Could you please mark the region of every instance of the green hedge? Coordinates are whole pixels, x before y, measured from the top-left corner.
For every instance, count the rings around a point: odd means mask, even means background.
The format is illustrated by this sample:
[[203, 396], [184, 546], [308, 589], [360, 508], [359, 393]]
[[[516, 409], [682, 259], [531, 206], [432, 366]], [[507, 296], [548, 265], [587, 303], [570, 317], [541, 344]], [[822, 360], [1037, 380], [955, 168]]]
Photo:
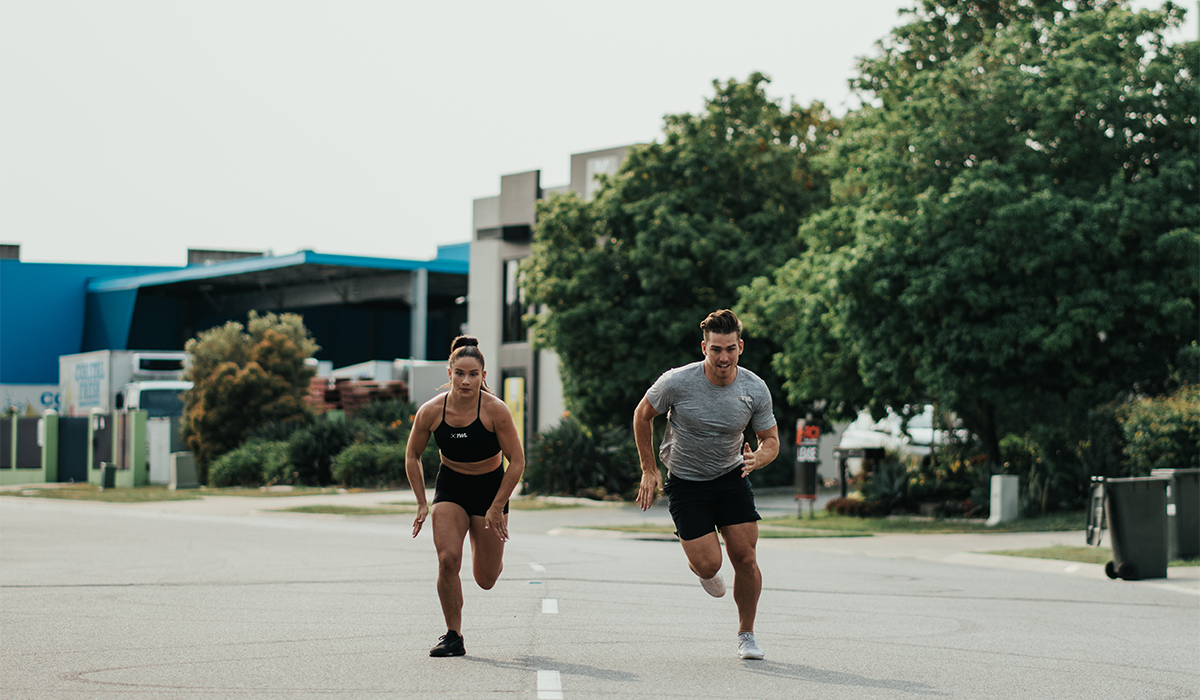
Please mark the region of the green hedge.
[[357, 488], [371, 488], [407, 484], [405, 473], [405, 444], [380, 444], [360, 443], [351, 445], [339, 453], [332, 461], [332, 476], [335, 481], [348, 487]]
[[252, 440], [218, 458], [209, 468], [208, 479], [209, 485], [214, 487], [270, 485], [284, 483], [294, 483], [295, 471], [289, 457], [289, 446], [287, 442]]
[[1136, 475], [1148, 475], [1152, 469], [1169, 468], [1179, 469], [1200, 468], [1200, 385], [1188, 385], [1181, 388], [1170, 396], [1137, 400], [1123, 407], [1119, 414], [1125, 441], [1124, 453], [1129, 470]]
[[577, 421], [568, 415], [557, 425], [536, 435], [526, 451], [525, 486], [530, 493], [601, 498], [617, 496], [631, 499], [640, 483], [640, 472], [636, 448], [629, 431], [622, 428], [607, 428], [589, 432]]

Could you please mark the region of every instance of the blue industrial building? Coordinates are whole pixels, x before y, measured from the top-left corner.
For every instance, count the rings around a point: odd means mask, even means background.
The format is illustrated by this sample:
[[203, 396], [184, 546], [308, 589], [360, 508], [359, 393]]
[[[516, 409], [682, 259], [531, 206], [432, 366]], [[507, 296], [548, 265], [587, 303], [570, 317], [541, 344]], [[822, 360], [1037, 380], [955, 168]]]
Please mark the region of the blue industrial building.
[[11, 254], [0, 260], [0, 386], [10, 391], [58, 384], [58, 356], [103, 349], [182, 350], [188, 338], [233, 319], [244, 323], [250, 310], [299, 313], [321, 349], [316, 357], [339, 367], [372, 360], [403, 358], [446, 359], [449, 343], [467, 321], [469, 243], [439, 247], [437, 258], [426, 261], [334, 255], [306, 251], [280, 256], [190, 250], [188, 266], [168, 267], [23, 262]]

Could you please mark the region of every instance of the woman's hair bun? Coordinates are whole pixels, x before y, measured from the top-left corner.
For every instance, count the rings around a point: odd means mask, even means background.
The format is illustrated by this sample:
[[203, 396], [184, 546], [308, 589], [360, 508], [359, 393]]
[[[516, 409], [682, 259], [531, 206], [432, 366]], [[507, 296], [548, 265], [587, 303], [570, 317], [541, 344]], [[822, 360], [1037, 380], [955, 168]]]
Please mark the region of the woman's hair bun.
[[451, 352], [462, 347], [473, 346], [478, 346], [479, 342], [477, 338], [470, 336], [464, 336], [457, 336], [452, 343]]

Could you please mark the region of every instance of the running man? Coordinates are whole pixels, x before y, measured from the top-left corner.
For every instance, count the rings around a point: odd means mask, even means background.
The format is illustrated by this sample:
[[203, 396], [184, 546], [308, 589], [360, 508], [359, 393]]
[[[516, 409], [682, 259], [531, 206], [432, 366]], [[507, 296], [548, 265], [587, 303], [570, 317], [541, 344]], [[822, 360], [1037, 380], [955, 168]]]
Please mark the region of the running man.
[[[722, 597], [727, 589], [720, 571], [722, 564], [721, 546], [715, 531], [719, 529], [734, 571], [734, 599], [739, 613], [738, 654], [742, 659], [763, 659], [764, 653], [754, 638], [754, 623], [761, 590], [761, 574], [756, 561], [759, 516], [747, 475], [772, 463], [779, 451], [778, 431], [768, 388], [761, 378], [737, 364], [743, 349], [742, 324], [731, 310], [714, 311], [700, 325], [704, 336], [701, 345], [704, 360], [666, 371], [648, 390], [634, 413], [634, 431], [642, 473], [637, 502], [645, 511], [665, 489], [653, 452], [652, 435], [654, 416], [667, 414], [667, 428], [658, 454], [669, 470], [665, 490], [671, 515], [691, 570], [699, 577], [704, 590], [714, 597]], [[753, 451], [743, 437], [746, 427], [754, 429], [759, 447]]]

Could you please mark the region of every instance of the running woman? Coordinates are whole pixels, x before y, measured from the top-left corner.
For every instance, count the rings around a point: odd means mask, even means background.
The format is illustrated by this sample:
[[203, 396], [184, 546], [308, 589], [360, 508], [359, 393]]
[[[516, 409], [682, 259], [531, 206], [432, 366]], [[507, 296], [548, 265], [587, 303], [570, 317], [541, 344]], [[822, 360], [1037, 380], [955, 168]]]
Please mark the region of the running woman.
[[[419, 534], [428, 516], [432, 516], [432, 531], [438, 562], [437, 590], [448, 631], [430, 651], [430, 657], [465, 656], [462, 628], [463, 596], [460, 575], [465, 537], [470, 535], [474, 580], [484, 591], [493, 588], [503, 568], [504, 543], [508, 540], [508, 500], [523, 474], [524, 457], [516, 426], [506, 404], [487, 388], [484, 358], [474, 337], [460, 336], [453, 341], [448, 365], [449, 389], [419, 407], [406, 448], [406, 472], [417, 501], [418, 512], [413, 527], [413, 538]], [[441, 459], [432, 507], [427, 504], [421, 458], [431, 436], [435, 436]], [[507, 469], [502, 465], [502, 457], [508, 461]]]
[[[731, 310], [718, 310], [701, 322], [703, 360], [667, 371], [649, 388], [634, 413], [634, 431], [642, 473], [637, 502], [646, 511], [663, 490], [662, 478], [653, 454], [652, 427], [654, 417], [665, 413], [668, 425], [658, 454], [669, 471], [665, 489], [671, 515], [692, 573], [697, 575], [704, 590], [716, 598], [724, 595], [726, 588], [721, 572], [722, 556], [716, 530], [720, 531], [734, 571], [734, 598], [739, 614], [738, 655], [744, 659], [761, 659], [765, 656], [754, 635], [754, 624], [762, 583], [756, 557], [759, 517], [747, 475], [772, 463], [779, 451], [778, 432], [768, 388], [761, 378], [737, 364], [743, 348], [742, 324]], [[757, 451], [742, 439], [746, 427], [753, 428], [759, 442]]]

